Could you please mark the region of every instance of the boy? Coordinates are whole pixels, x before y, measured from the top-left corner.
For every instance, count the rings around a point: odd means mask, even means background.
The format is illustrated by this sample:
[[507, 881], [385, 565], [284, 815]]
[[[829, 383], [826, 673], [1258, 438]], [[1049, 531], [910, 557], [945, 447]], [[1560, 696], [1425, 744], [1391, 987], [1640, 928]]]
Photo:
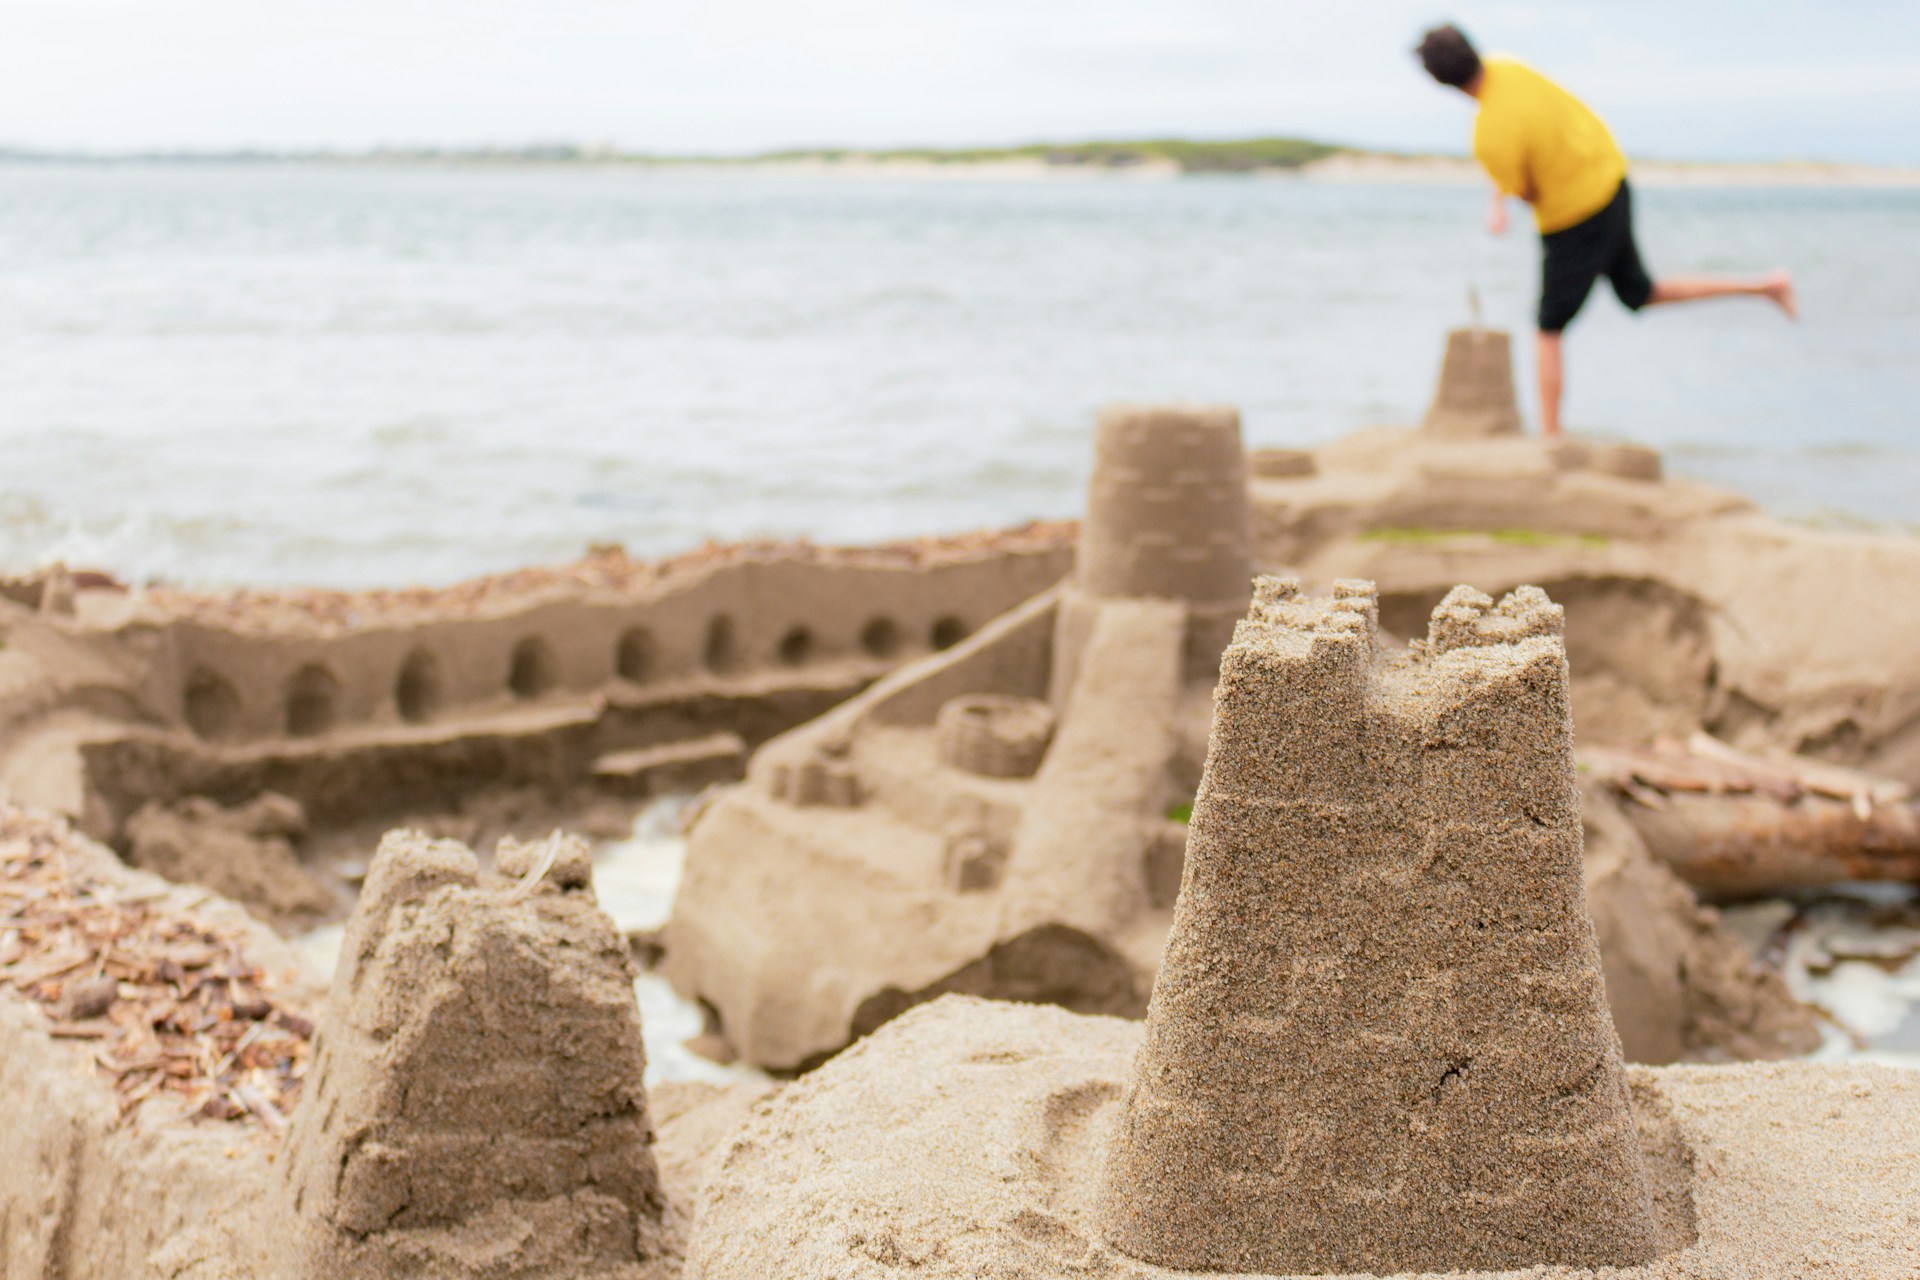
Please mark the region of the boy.
[[1600, 276], [1606, 276], [1627, 308], [1737, 295], [1768, 298], [1790, 317], [1796, 315], [1792, 278], [1784, 270], [1760, 279], [1736, 280], [1702, 276], [1650, 279], [1635, 246], [1626, 160], [1602, 120], [1565, 90], [1517, 60], [1480, 57], [1461, 30], [1450, 24], [1428, 31], [1415, 51], [1432, 78], [1477, 99], [1474, 153], [1495, 185], [1486, 225], [1496, 236], [1507, 230], [1506, 198], [1517, 197], [1532, 205], [1543, 244], [1543, 280], [1538, 311], [1538, 367], [1543, 435], [1559, 437], [1562, 378], [1561, 337]]

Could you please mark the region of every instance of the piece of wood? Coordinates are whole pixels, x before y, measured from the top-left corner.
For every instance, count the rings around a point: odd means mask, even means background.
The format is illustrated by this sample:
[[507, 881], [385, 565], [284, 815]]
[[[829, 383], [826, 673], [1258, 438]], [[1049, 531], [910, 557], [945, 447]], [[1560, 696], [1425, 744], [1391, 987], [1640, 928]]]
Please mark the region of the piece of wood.
[[1664, 741], [1648, 747], [1588, 747], [1578, 752], [1581, 769], [1609, 784], [1627, 802], [1624, 811], [1653, 853], [1705, 896], [1719, 898], [1761, 896], [1858, 880], [1920, 882], [1920, 812], [1911, 801], [1911, 789], [1896, 781], [1798, 757], [1781, 759], [1752, 756], [1701, 733], [1683, 743]]
[[1626, 814], [1654, 854], [1703, 894], [1717, 899], [1762, 896], [1850, 881], [1899, 881], [1920, 884], [1920, 812], [1909, 804], [1878, 804], [1863, 814], [1850, 802], [1810, 794], [1788, 804], [1759, 794], [1670, 793], [1659, 810], [1629, 803]]

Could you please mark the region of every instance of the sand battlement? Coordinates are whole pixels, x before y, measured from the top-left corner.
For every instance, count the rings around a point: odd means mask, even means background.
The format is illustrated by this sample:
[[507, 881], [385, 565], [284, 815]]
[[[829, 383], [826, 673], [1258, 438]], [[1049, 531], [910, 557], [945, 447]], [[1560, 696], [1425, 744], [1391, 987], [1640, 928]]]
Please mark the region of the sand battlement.
[[1489, 595], [1466, 586], [1455, 586], [1435, 609], [1429, 624], [1427, 649], [1436, 656], [1461, 648], [1471, 648], [1514, 643], [1529, 637], [1563, 637], [1565, 626], [1565, 611], [1536, 586], [1521, 586], [1496, 604]]

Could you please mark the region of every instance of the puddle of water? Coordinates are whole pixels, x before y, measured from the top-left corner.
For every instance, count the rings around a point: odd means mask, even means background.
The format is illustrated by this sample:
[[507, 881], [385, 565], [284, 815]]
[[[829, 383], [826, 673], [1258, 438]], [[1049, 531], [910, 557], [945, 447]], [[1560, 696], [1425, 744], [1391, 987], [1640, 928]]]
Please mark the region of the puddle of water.
[[1920, 889], [1905, 885], [1864, 884], [1841, 887], [1787, 904], [1791, 909], [1761, 943], [1761, 954], [1782, 971], [1793, 994], [1825, 1011], [1839, 1025], [1827, 1028], [1825, 1043], [1809, 1057], [1817, 1061], [1866, 1061], [1920, 1069]]
[[[596, 852], [594, 883], [597, 900], [622, 932], [654, 928], [666, 924], [684, 863], [685, 843], [680, 833], [682, 815], [693, 797], [672, 795], [654, 802], [639, 814], [631, 837], [602, 845]], [[762, 1073], [746, 1065], [721, 1065], [692, 1052], [686, 1044], [704, 1032], [704, 1016], [699, 1006], [680, 997], [662, 977], [645, 972], [635, 981], [647, 1057], [646, 1084], [670, 1081], [697, 1081], [723, 1084], [767, 1079]], [[337, 923], [317, 928], [292, 941], [324, 981], [329, 981], [337, 965], [345, 927]]]

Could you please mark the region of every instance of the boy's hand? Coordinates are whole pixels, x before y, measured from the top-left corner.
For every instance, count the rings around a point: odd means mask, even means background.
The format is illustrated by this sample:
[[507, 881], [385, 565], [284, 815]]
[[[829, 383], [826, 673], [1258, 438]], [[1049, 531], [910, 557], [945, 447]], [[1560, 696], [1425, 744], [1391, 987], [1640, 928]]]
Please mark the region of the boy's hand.
[[1485, 224], [1489, 233], [1497, 236], [1502, 235], [1508, 230], [1508, 216], [1504, 199], [1496, 193], [1489, 205], [1486, 213]]

